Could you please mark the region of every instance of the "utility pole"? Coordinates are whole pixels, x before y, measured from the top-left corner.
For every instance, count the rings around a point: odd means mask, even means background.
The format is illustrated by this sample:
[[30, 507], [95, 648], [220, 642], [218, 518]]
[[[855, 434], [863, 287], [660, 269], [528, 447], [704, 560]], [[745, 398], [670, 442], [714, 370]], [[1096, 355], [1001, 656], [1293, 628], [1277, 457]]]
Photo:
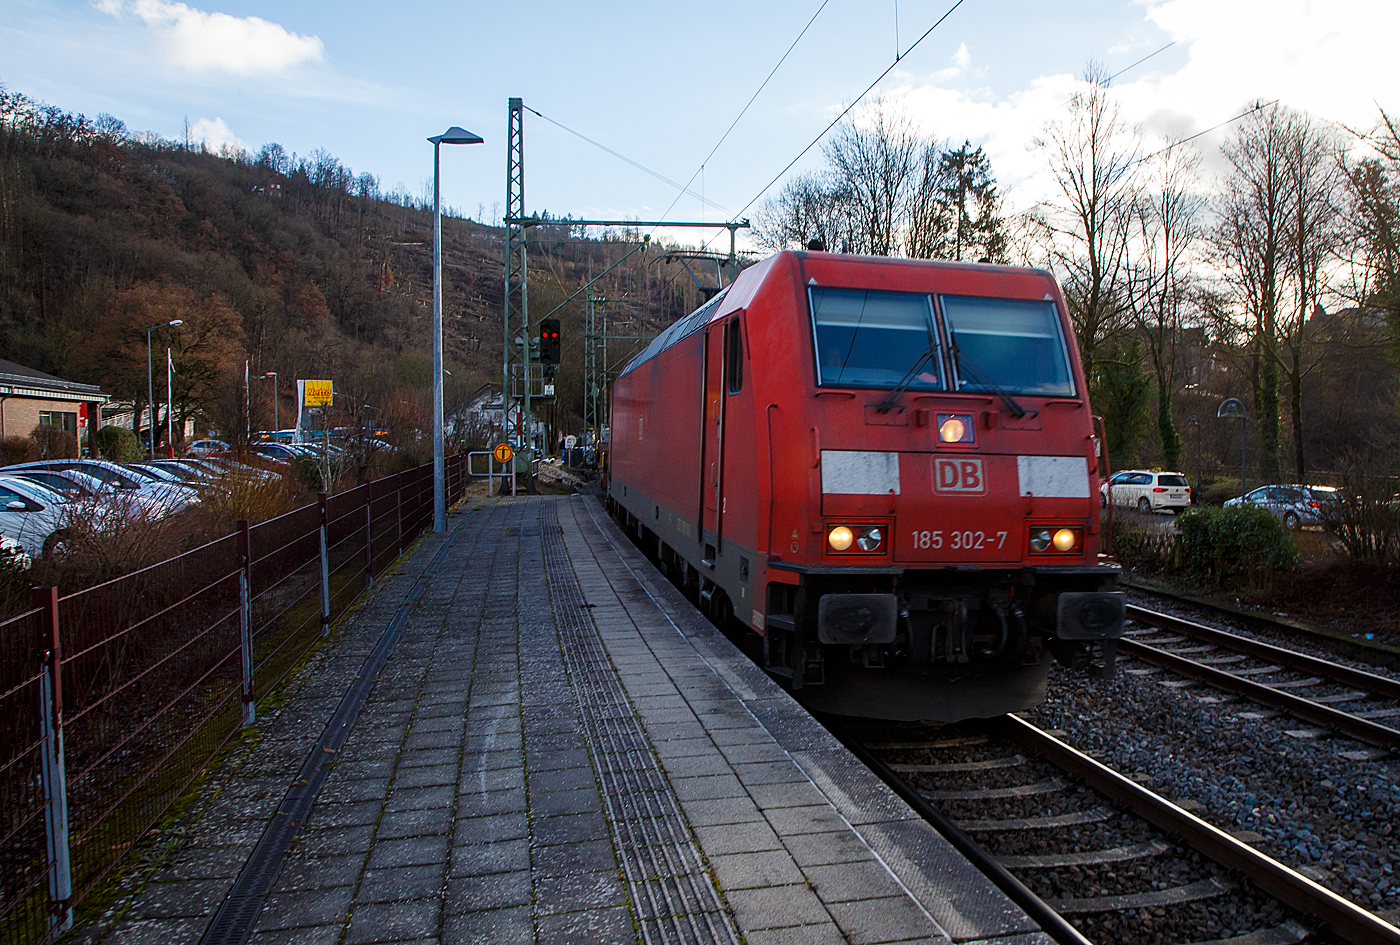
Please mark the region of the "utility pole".
[[531, 328], [528, 310], [528, 277], [526, 229], [521, 221], [525, 214], [523, 137], [523, 99], [511, 97], [508, 104], [507, 165], [505, 222], [507, 232], [505, 280], [503, 364], [502, 379], [503, 405], [506, 409], [513, 398], [516, 369], [519, 370], [521, 389], [517, 428], [520, 450], [526, 450], [532, 445], [530, 391], [531, 373], [530, 344]]

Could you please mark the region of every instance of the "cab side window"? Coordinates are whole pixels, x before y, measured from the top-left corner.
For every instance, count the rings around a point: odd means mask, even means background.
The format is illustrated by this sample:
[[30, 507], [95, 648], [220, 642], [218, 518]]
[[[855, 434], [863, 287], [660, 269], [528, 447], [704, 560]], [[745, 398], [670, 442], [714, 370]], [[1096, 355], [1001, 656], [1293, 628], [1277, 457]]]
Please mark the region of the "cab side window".
[[727, 387], [729, 394], [736, 394], [742, 390], [743, 382], [743, 353], [742, 334], [739, 318], [735, 317], [729, 320], [726, 325], [726, 342], [727, 362], [726, 367]]

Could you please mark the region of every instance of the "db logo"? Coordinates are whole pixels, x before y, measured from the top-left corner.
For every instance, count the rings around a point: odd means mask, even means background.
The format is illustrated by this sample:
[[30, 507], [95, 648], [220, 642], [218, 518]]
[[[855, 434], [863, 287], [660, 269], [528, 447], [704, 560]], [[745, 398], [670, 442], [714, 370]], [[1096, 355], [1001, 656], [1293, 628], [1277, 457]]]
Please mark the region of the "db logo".
[[940, 493], [974, 494], [979, 495], [986, 493], [986, 486], [981, 459], [968, 459], [936, 458], [935, 463], [935, 490]]

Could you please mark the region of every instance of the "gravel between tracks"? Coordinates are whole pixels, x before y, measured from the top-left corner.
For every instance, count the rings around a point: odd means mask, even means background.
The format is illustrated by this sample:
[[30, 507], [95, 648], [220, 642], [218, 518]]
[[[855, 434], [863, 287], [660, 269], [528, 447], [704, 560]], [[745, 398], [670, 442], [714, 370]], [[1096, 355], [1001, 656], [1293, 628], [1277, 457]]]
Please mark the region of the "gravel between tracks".
[[1121, 668], [1111, 682], [1090, 682], [1055, 667], [1046, 703], [1030, 714], [1036, 724], [1065, 731], [1069, 743], [1124, 773], [1150, 775], [1152, 788], [1170, 799], [1197, 802], [1197, 815], [1228, 832], [1251, 831], [1261, 836], [1253, 845], [1346, 897], [1374, 911], [1391, 912], [1400, 906], [1400, 879], [1393, 874], [1400, 857], [1396, 833], [1400, 826], [1400, 759], [1390, 756], [1371, 761], [1354, 761], [1340, 754], [1363, 747], [1339, 737], [1297, 738], [1286, 733], [1308, 728], [1285, 717], [1252, 720], [1238, 713], [1264, 711], [1249, 702], [1233, 701], [1210, 688], [1172, 689], [1155, 681], [1169, 676], [1136, 677]]

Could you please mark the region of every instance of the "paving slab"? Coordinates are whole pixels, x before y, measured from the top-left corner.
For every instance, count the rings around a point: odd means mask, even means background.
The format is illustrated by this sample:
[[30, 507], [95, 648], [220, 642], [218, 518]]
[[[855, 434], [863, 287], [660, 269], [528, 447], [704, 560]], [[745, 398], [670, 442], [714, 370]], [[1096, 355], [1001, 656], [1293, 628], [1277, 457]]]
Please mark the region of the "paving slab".
[[[281, 709], [258, 721], [262, 735], [212, 773], [170, 853], [103, 920], [79, 931], [81, 941], [221, 941], [215, 911], [274, 840], [273, 815], [358, 674], [374, 679], [310, 812], [271, 857], [272, 885], [252, 906], [251, 943], [320, 942], [814, 943], [919, 941], [1027, 945], [1044, 941], [1034, 924], [690, 606], [608, 520], [596, 498], [574, 497], [491, 500], [451, 514], [446, 534], [429, 536], [349, 619], [288, 689]], [[389, 652], [374, 676], [374, 653]]]

